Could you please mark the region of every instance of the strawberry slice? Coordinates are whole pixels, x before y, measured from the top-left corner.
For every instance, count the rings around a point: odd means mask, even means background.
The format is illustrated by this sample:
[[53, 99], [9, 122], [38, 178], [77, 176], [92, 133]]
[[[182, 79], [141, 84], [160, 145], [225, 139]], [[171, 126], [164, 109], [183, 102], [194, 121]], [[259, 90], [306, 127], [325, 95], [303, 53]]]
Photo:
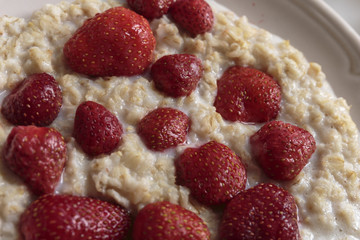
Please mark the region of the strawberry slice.
[[170, 148], [177, 146], [177, 145], [185, 142], [187, 134], [191, 125], [189, 117], [184, 113], [178, 110], [171, 108], [157, 108], [146, 115], [139, 123], [137, 129], [138, 134], [142, 139], [146, 146], [150, 149], [154, 151], [163, 151]]
[[190, 211], [178, 205], [165, 201], [145, 205], [145, 207], [140, 210], [135, 220], [133, 230], [133, 240], [151, 240], [149, 239], [158, 240], [188, 240], [192, 239], [201, 240], [210, 240], [210, 232], [203, 220], [193, 212]]
[[149, 66], [153, 59], [153, 52], [155, 48], [156, 41], [148, 22], [145, 18], [130, 10], [123, 7], [114, 7], [87, 20], [74, 34], [66, 43], [63, 50], [66, 61], [71, 69], [76, 72], [92, 76], [97, 76], [101, 77], [108, 76], [130, 76], [140, 74]]
[[101, 154], [109, 154], [117, 148], [122, 138], [123, 129], [121, 124], [117, 117], [102, 105], [92, 101], [86, 101], [79, 105], [76, 111], [74, 123], [73, 136], [84, 152], [91, 156], [97, 156]]
[[265, 122], [275, 118], [278, 114], [280, 109], [281, 95], [281, 89], [278, 83], [270, 76], [254, 68], [237, 66], [233, 66], [226, 70], [222, 76], [218, 81], [218, 92], [214, 104], [218, 113], [220, 113], [223, 118], [230, 121], [253, 122]]
[[21, 216], [20, 223], [21, 232], [26, 240], [51, 239], [75, 240], [84, 239], [119, 240], [124, 239], [130, 225], [130, 218], [128, 213], [123, 207], [93, 198], [67, 195], [55, 195], [47, 194], [34, 201]]
[[173, 55], [168, 55], [164, 56], [158, 60], [152, 65], [151, 70], [151, 75], [155, 84], [156, 88], [161, 91], [172, 97], [189, 96], [195, 89], [202, 76], [203, 71], [203, 67], [200, 59], [194, 55], [186, 54], [175, 54]]
[[177, 0], [170, 8], [169, 12], [172, 17], [177, 24], [186, 30], [193, 35], [203, 34], [212, 30], [214, 22], [214, 15], [212, 9], [208, 3], [204, 0]]
[[38, 74], [33, 74], [27, 77], [23, 80], [12, 90], [10, 94], [5, 97], [2, 103], [2, 107], [1, 112], [8, 121], [15, 125], [29, 125], [46, 126], [52, 123], [57, 117], [62, 105], [62, 93], [59, 85], [53, 77], [46, 73], [36, 73]]
[[241, 191], [245, 189], [247, 177], [245, 167], [238, 156], [227, 146], [214, 141], [211, 141], [198, 148], [187, 148], [175, 162], [176, 170], [176, 180], [178, 184], [186, 186], [191, 190], [191, 194], [201, 203], [209, 205], [224, 203], [231, 199]]
[[297, 218], [297, 207], [293, 196], [285, 190], [273, 184], [266, 183], [262, 183], [254, 187], [240, 193], [233, 199], [228, 204], [225, 209], [222, 221], [220, 227], [220, 239], [227, 240], [244, 240], [255, 239], [270, 240], [274, 239], [279, 240], [301, 240], [299, 232]]
[[309, 161], [309, 159], [316, 149], [316, 143], [314, 137], [306, 130], [293, 125], [289, 123], [285, 123], [281, 121], [272, 121], [265, 124], [260, 130], [250, 137], [250, 141], [252, 152], [255, 158], [260, 164], [265, 173], [271, 178], [277, 180], [290, 180], [295, 178]]
[[174, 1], [175, 0], [127, 0], [127, 2], [132, 10], [143, 16], [148, 19], [153, 19], [162, 17], [163, 15], [167, 13], [171, 5]]
[[8, 136], [3, 149], [3, 160], [10, 170], [16, 174], [27, 184], [34, 194], [39, 195], [47, 193], [53, 193], [60, 179], [67, 157], [66, 144], [61, 134], [53, 128], [32, 126], [31, 126], [20, 126], [14, 127]]

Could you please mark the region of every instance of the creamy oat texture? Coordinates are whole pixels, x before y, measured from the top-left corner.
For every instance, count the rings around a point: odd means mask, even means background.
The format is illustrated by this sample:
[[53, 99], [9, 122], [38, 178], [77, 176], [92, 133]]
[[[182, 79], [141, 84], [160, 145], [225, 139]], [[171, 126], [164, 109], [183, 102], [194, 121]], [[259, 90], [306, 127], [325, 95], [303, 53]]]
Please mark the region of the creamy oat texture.
[[[294, 195], [298, 204], [301, 235], [305, 239], [337, 239], [360, 239], [360, 178], [358, 130], [349, 115], [349, 107], [343, 99], [334, 96], [326, 81], [325, 76], [318, 64], [308, 62], [301, 53], [285, 41], [249, 24], [246, 17], [240, 17], [214, 9], [216, 19], [213, 31], [192, 39], [165, 16], [150, 23], [157, 41], [155, 60], [166, 54], [181, 53], [191, 53], [201, 57], [205, 69], [204, 76], [195, 92], [188, 97], [173, 99], [165, 96], [156, 90], [147, 73], [132, 78], [118, 77], [90, 79], [86, 76], [74, 73], [64, 63], [62, 49], [64, 44], [84, 20], [111, 7], [119, 5], [116, 1], [105, 2], [98, 0], [77, 0], [73, 2], [63, 2], [56, 5], [48, 5], [33, 14], [29, 20], [5, 16], [0, 18], [0, 100], [26, 75], [38, 72], [47, 72], [53, 75], [61, 85], [64, 100], [60, 115], [51, 125], [63, 134], [67, 142], [69, 158], [57, 193], [95, 196], [116, 201], [129, 209], [136, 211], [148, 203], [161, 200], [168, 200], [181, 205], [199, 214], [207, 223], [215, 240], [220, 214], [199, 204], [189, 196], [189, 190], [174, 183], [175, 178], [173, 160], [187, 147], [200, 145], [210, 140], [216, 140], [231, 147], [248, 165], [248, 187], [263, 181], [269, 181], [251, 158], [248, 143], [249, 136], [256, 132], [262, 125], [225, 122], [212, 105], [216, 94], [216, 82], [226, 68], [235, 64], [252, 66], [270, 73], [281, 84], [283, 97], [279, 119], [303, 127], [313, 134], [317, 142], [317, 150], [310, 162], [295, 180], [280, 184]], [[124, 127], [123, 143], [114, 153], [90, 159], [81, 151], [71, 136], [75, 111], [78, 105], [85, 100], [92, 100], [104, 105], [120, 119]], [[192, 126], [186, 143], [163, 153], [150, 152], [143, 144], [135, 130], [140, 119], [153, 109], [162, 106], [170, 106], [184, 111], [192, 119]], [[0, 160], [0, 240], [18, 239], [19, 235], [17, 227], [19, 216], [34, 198], [20, 179], [9, 171]], [[0, 115], [0, 141], [1, 147], [13, 127]]]

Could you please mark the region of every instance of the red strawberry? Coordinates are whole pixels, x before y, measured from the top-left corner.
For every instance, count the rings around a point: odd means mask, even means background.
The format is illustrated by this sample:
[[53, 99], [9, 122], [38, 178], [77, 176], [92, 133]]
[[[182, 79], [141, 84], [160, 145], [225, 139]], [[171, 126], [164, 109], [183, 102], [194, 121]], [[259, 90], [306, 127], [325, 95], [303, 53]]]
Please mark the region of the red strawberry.
[[218, 92], [214, 104], [216, 111], [220, 113], [224, 119], [231, 121], [254, 122], [265, 122], [275, 118], [277, 116], [280, 109], [281, 95], [281, 89], [278, 83], [270, 76], [258, 70], [249, 67], [233, 66], [226, 70], [222, 77], [218, 81]]
[[87, 239], [118, 240], [124, 239], [130, 224], [130, 218], [128, 213], [123, 207], [93, 198], [67, 195], [52, 195], [48, 194], [42, 196], [33, 202], [21, 216], [20, 223], [20, 228], [25, 240], [54, 239], [72, 240]]
[[296, 240], [301, 239], [299, 232], [297, 218], [297, 209], [295, 201], [292, 195], [285, 190], [272, 184], [267, 183], [263, 183], [240, 193], [226, 206], [220, 228], [220, 239], [225, 240], [247, 240], [251, 239], [274, 240]]
[[67, 157], [66, 144], [63, 137], [59, 132], [52, 128], [32, 126], [18, 126], [13, 128], [7, 139], [3, 149], [3, 159], [8, 168], [16, 174], [29, 186], [33, 193], [39, 195], [47, 193], [53, 193], [60, 179]]
[[92, 101], [86, 101], [79, 105], [76, 111], [74, 123], [73, 136], [81, 147], [84, 152], [91, 156], [96, 156], [102, 154], [108, 154], [112, 152], [120, 143], [123, 131], [122, 126], [117, 117], [103, 106], [102, 105]]
[[138, 124], [137, 131], [140, 136], [147, 147], [152, 150], [157, 151], [163, 151], [166, 149], [174, 147], [180, 144], [185, 142], [187, 134], [191, 125], [189, 117], [184, 113], [178, 110], [170, 108], [157, 108], [146, 115]]
[[196, 240], [210, 240], [210, 234], [206, 225], [202, 219], [194, 213], [178, 205], [177, 205], [165, 201], [161, 202], [158, 202], [146, 205], [143, 209], [141, 209], [135, 219], [133, 231], [133, 240]]
[[214, 17], [213, 12], [209, 4], [204, 0], [177, 0], [170, 8], [169, 12], [173, 18], [176, 23], [193, 35], [202, 34], [211, 31], [214, 23]]
[[153, 60], [153, 53], [156, 41], [148, 22], [145, 18], [130, 10], [122, 7], [114, 7], [87, 20], [66, 43], [63, 50], [67, 63], [73, 71], [92, 76], [130, 76], [139, 74], [143, 72]]
[[200, 202], [209, 205], [224, 203], [231, 199], [241, 191], [245, 189], [247, 177], [246, 174], [246, 170], [240, 158], [228, 147], [215, 141], [211, 141], [203, 145], [199, 148], [187, 148], [175, 162], [176, 169], [177, 183], [187, 187], [191, 190], [191, 194]]
[[172, 97], [189, 96], [195, 89], [202, 76], [203, 67], [200, 59], [193, 55], [187, 54], [175, 54], [173, 55], [168, 55], [164, 56], [158, 60], [154, 63], [151, 69], [151, 75], [155, 83], [156, 88]]
[[174, 0], [127, 0], [127, 2], [131, 8], [131, 9], [145, 17], [149, 19], [159, 18], [168, 12], [169, 9]]
[[267, 123], [257, 132], [250, 138], [251, 149], [254, 156], [260, 164], [266, 174], [270, 177], [276, 180], [290, 180], [296, 177], [303, 168], [308, 163], [309, 159], [316, 149], [316, 143], [314, 137], [307, 131], [291, 124], [278, 121], [272, 121]]
[[13, 124], [16, 125], [29, 125], [46, 126], [52, 123], [57, 116], [62, 105], [62, 93], [59, 85], [53, 77], [46, 73], [37, 73], [29, 76], [22, 81], [13, 89], [9, 95], [4, 98], [1, 111], [5, 118]]

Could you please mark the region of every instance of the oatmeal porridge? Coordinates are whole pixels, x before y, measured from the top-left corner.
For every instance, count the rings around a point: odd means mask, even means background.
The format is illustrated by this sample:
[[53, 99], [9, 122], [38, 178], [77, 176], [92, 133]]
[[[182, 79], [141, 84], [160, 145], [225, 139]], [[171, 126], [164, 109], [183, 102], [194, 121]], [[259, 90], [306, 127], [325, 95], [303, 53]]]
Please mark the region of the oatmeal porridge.
[[[249, 148], [249, 139], [262, 125], [225, 121], [213, 106], [217, 90], [217, 82], [224, 70], [233, 65], [249, 65], [271, 74], [282, 87], [282, 99], [280, 113], [277, 119], [292, 123], [307, 130], [315, 137], [317, 148], [309, 163], [294, 180], [276, 183], [288, 190], [295, 197], [298, 208], [300, 232], [303, 239], [360, 239], [360, 188], [359, 141], [358, 130], [349, 114], [349, 107], [344, 99], [335, 96], [327, 82], [326, 77], [318, 64], [307, 61], [301, 52], [291, 46], [289, 42], [250, 24], [246, 17], [239, 17], [211, 2], [215, 17], [215, 23], [211, 32], [192, 37], [185, 33], [166, 15], [149, 23], [156, 39], [155, 59], [174, 53], [191, 53], [202, 59], [204, 74], [196, 90], [189, 97], [171, 98], [157, 91], [147, 72], [141, 75], [130, 77], [91, 78], [74, 72], [64, 63], [63, 48], [65, 43], [86, 19], [115, 6], [124, 5], [118, 1], [76, 0], [72, 2], [65, 1], [55, 5], [47, 5], [35, 12], [29, 20], [4, 16], [0, 20], [0, 99], [4, 98], [22, 78], [33, 73], [46, 72], [54, 76], [60, 85], [63, 93], [63, 104], [59, 116], [50, 126], [58, 130], [65, 138], [68, 150], [68, 160], [56, 193], [65, 193], [110, 199], [135, 212], [149, 203], [165, 200], [178, 204], [198, 214], [210, 228], [212, 239], [216, 239], [220, 213], [198, 203], [190, 197], [190, 192], [186, 187], [175, 185], [175, 173], [174, 160], [188, 146], [198, 146], [212, 140], [224, 143], [243, 159], [247, 167], [248, 187], [264, 182], [269, 182], [251, 156]], [[78, 105], [87, 100], [95, 101], [103, 105], [118, 117], [124, 128], [123, 142], [112, 154], [89, 158], [79, 147], [72, 136], [74, 116]], [[186, 143], [162, 152], [155, 152], [147, 149], [136, 132], [136, 125], [146, 114], [157, 107], [170, 107], [179, 109], [190, 117], [192, 124]], [[18, 239], [19, 233], [17, 227], [20, 215], [35, 198], [20, 179], [8, 170], [0, 160], [0, 238], [7, 240]], [[0, 144], [3, 145], [13, 126], [0, 114]]]

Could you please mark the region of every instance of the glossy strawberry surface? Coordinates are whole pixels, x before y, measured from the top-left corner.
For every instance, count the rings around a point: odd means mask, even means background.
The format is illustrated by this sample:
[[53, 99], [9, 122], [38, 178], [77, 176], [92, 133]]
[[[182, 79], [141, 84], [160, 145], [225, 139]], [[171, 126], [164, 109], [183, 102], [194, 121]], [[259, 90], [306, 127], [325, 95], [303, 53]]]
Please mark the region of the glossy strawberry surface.
[[48, 240], [52, 239], [73, 240], [85, 239], [102, 240], [124, 240], [130, 226], [130, 220], [129, 213], [123, 207], [111, 203], [96, 199], [85, 197], [66, 195], [52, 195], [48, 194], [41, 197], [33, 202], [22, 215], [20, 221], [20, 230], [25, 240]]
[[169, 12], [172, 17], [177, 24], [188, 32], [192, 35], [195, 36], [199, 34], [203, 34], [212, 30], [214, 23], [214, 15], [211, 6], [204, 0], [177, 0], [170, 8]]
[[210, 233], [206, 225], [202, 219], [194, 213], [178, 205], [165, 201], [145, 205], [147, 206], [140, 210], [135, 220], [133, 230], [133, 240], [210, 240]]
[[151, 70], [151, 75], [157, 89], [163, 92], [167, 95], [173, 97], [189, 96], [196, 88], [198, 83], [203, 75], [203, 68], [201, 60], [194, 55], [188, 54], [176, 54], [172, 55], [166, 55], [159, 59], [152, 65]]
[[62, 135], [56, 129], [45, 127], [39, 127], [31, 125], [29, 126], [20, 126], [14, 127], [8, 136], [3, 149], [3, 160], [9, 169], [21, 178], [24, 182], [31, 189], [34, 194], [39, 195], [47, 193], [53, 193], [58, 184], [67, 159], [67, 151], [66, 144]]
[[238, 194], [241, 191], [245, 189], [247, 177], [245, 167], [241, 160], [230, 148], [223, 144], [213, 141], [211, 141], [197, 148], [187, 148], [175, 162], [176, 169], [177, 183], [185, 186], [189, 188], [193, 196], [200, 202], [209, 205], [224, 203], [228, 201]]
[[28, 76], [17, 85], [4, 99], [2, 103], [1, 111], [4, 117], [10, 122], [15, 125], [29, 125], [46, 126], [50, 124], [55, 120], [59, 113], [62, 105], [62, 94], [61, 89], [54, 77], [46, 73], [37, 73]]
[[230, 121], [236, 121], [258, 123], [265, 122], [276, 118], [280, 110], [281, 94], [281, 89], [279, 84], [270, 76], [256, 69], [249, 67], [234, 66], [227, 69], [217, 83], [218, 89], [216, 98], [214, 104], [216, 111], [220, 113], [223, 118]]
[[267, 183], [261, 183], [252, 188], [246, 190], [240, 193], [226, 206], [220, 228], [220, 240], [227, 240], [297, 240], [301, 239], [299, 232], [297, 217], [297, 207], [293, 196], [285, 190], [273, 184]]
[[63, 50], [66, 62], [71, 69], [76, 72], [92, 76], [102, 77], [107, 76], [131, 76], [143, 73], [153, 60], [153, 52], [155, 48], [156, 41], [148, 22], [145, 18], [129, 9], [122, 7], [114, 7], [87, 20], [74, 34], [66, 43]]
[[280, 121], [272, 121], [265, 124], [260, 130], [250, 137], [250, 144], [253, 155], [260, 165], [265, 173], [270, 177], [276, 180], [290, 180], [295, 178], [305, 166], [316, 149], [316, 142], [313, 136], [306, 130], [291, 124]]
[[74, 122], [73, 136], [84, 152], [91, 156], [97, 156], [101, 154], [109, 154], [117, 148], [120, 144], [123, 132], [123, 129], [121, 124], [117, 117], [101, 104], [91, 101], [86, 101], [79, 105], [76, 111]]
[[148, 19], [160, 18], [161, 17], [168, 12], [169, 8], [173, 4], [174, 0], [127, 0], [127, 2], [132, 10], [133, 10]]
[[189, 130], [191, 123], [189, 117], [184, 113], [179, 110], [171, 108], [157, 108], [149, 113], [139, 122], [137, 127], [137, 131], [144, 143], [149, 149], [156, 151], [163, 151], [167, 149], [175, 147], [180, 144], [185, 142], [187, 134]]

